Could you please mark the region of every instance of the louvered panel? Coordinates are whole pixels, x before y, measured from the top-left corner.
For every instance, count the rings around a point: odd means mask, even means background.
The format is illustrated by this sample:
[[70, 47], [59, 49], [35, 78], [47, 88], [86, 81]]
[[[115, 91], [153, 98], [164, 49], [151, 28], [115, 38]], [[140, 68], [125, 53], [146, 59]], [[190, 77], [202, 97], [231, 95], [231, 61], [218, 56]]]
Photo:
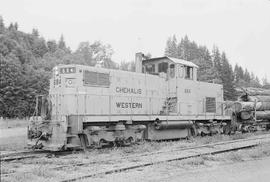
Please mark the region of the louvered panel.
[[109, 81], [109, 74], [103, 73], [98, 73], [98, 84], [101, 85], [105, 86], [109, 86], [110, 82]]
[[83, 78], [84, 76], [84, 84], [89, 85], [98, 85], [98, 76], [97, 72], [94, 72], [85, 70], [84, 73]]
[[206, 112], [213, 113], [217, 112], [216, 111], [216, 99], [213, 97], [206, 97], [206, 103], [205, 101], [206, 107]]
[[110, 85], [109, 74], [105, 73], [101, 73], [89, 71], [85, 70], [83, 74], [83, 77], [84, 85], [89, 86], [101, 86], [106, 87]]

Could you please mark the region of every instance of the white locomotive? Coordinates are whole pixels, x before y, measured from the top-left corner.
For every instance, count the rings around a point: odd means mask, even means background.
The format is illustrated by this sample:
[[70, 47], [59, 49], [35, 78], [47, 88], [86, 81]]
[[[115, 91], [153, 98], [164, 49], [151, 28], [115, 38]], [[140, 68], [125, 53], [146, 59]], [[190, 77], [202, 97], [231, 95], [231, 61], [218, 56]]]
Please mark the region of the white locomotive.
[[101, 146], [109, 143], [124, 144], [128, 144], [141, 139], [157, 140], [181, 138], [199, 134], [211, 134], [215, 125], [225, 121], [230, 121], [230, 116], [225, 114], [223, 99], [223, 89], [222, 85], [197, 81], [197, 72], [198, 66], [189, 61], [168, 57], [162, 57], [143, 60], [143, 53], [136, 53], [136, 72], [132, 72], [79, 65], [62, 65], [56, 66], [53, 70], [53, 74], [50, 80], [50, 87], [47, 105], [49, 108], [46, 116], [43, 108], [42, 117], [32, 117], [32, 121], [28, 131], [29, 144], [34, 147], [52, 150], [60, 150], [69, 148]]

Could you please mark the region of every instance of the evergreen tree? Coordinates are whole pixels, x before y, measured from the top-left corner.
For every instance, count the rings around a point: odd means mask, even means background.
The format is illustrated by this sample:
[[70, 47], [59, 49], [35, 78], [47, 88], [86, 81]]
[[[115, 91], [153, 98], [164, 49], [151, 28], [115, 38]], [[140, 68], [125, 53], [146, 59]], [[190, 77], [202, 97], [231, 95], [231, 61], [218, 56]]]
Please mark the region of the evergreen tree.
[[33, 28], [32, 31], [32, 35], [35, 37], [39, 37], [39, 31], [37, 29]]
[[4, 21], [1, 15], [0, 18], [0, 34], [3, 34], [5, 30], [5, 29]]
[[179, 52], [182, 54], [179, 56], [181, 59], [187, 60], [191, 60], [188, 58], [190, 58], [190, 54], [189, 50], [190, 46], [190, 42], [187, 35], [183, 38], [185, 39], [181, 39], [180, 45], [178, 47], [180, 48]]
[[62, 49], [63, 50], [67, 49], [66, 48], [66, 44], [64, 40], [64, 36], [62, 34], [58, 43], [58, 48]]
[[177, 42], [176, 37], [174, 34], [173, 37], [168, 38], [167, 43], [166, 41], [165, 56], [167, 56], [177, 58]]
[[247, 81], [245, 82], [250, 83], [251, 79], [251, 77], [249, 72], [246, 68], [243, 76], [244, 81]]
[[259, 88], [263, 86], [261, 85], [259, 80], [257, 76], [255, 76], [253, 72], [251, 72], [250, 77], [251, 79], [249, 84], [247, 84], [251, 87], [254, 87]]
[[193, 60], [193, 62], [199, 66], [198, 72], [198, 76], [197, 76], [199, 81], [213, 82], [216, 76], [215, 72], [211, 58], [211, 56], [209, 50], [205, 47], [200, 47], [199, 49], [201, 54], [199, 58]]
[[270, 89], [270, 84], [268, 80], [266, 75], [265, 75], [262, 80], [263, 87], [262, 85], [262, 87], [266, 89]]
[[48, 50], [49, 52], [54, 53], [57, 49], [57, 44], [55, 40], [49, 40], [48, 42], [47, 40], [47, 44]]
[[234, 85], [234, 77], [232, 68], [228, 61], [228, 60], [225, 53], [223, 52], [221, 56], [221, 63], [222, 67], [221, 72], [221, 78], [223, 85], [224, 95], [224, 99], [227, 100], [235, 100], [236, 98], [236, 93]]
[[239, 67], [237, 63], [234, 68], [234, 74], [235, 78], [233, 79], [235, 79], [235, 83], [238, 83], [240, 79], [239, 72]]
[[19, 23], [15, 22], [14, 27], [14, 28], [17, 32], [18, 28], [18, 24]]
[[7, 28], [10, 30], [14, 30], [14, 26], [13, 23], [10, 23], [9, 27]]
[[215, 45], [212, 52], [212, 56], [214, 67], [216, 74], [217, 77], [215, 77], [219, 80], [223, 80], [221, 79], [222, 75], [222, 71], [221, 58], [219, 50]]
[[119, 68], [121, 70], [135, 72], [135, 62], [134, 61], [128, 62], [125, 61], [121, 61]]
[[33, 48], [32, 50], [35, 56], [38, 57], [43, 57], [44, 54], [48, 52], [48, 50], [45, 40], [42, 38], [38, 39], [35, 39], [33, 44]]

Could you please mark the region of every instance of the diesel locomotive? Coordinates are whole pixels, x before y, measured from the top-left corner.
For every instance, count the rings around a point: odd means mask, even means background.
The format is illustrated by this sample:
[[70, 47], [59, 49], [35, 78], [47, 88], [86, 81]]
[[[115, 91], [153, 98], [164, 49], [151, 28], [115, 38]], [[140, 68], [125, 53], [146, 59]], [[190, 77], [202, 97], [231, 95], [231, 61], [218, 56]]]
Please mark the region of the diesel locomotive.
[[136, 72], [125, 71], [80, 65], [71, 64], [67, 65], [59, 65], [53, 68], [53, 72], [50, 81], [49, 95], [46, 97], [38, 97], [37, 102], [36, 114], [31, 119], [31, 123], [28, 128], [28, 144], [34, 148], [44, 149], [52, 151], [79, 148], [100, 147], [110, 144], [119, 144], [128, 145], [139, 140], [161, 140], [181, 138], [185, 138], [193, 135], [204, 135], [219, 132], [224, 124], [228, 124], [231, 120], [231, 116], [226, 112], [223, 97], [223, 86], [219, 84], [203, 82], [197, 81], [197, 72], [198, 66], [191, 62], [170, 57], [162, 57], [145, 59], [142, 53], [136, 53], [135, 60]]

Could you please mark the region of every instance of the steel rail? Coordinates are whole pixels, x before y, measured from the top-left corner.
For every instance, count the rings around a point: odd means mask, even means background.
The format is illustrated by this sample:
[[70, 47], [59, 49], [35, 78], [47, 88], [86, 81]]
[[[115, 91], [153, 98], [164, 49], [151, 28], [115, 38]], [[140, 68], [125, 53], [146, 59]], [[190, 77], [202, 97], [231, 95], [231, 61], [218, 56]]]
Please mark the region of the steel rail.
[[[270, 138], [270, 134], [265, 134], [262, 136], [263, 135], [256, 136], [253, 138], [242, 139], [232, 140], [220, 142], [205, 144], [197, 146], [185, 147], [177, 149], [171, 150], [161, 151], [157, 152], [153, 152], [145, 154], [135, 155], [130, 155], [126, 157], [121, 157], [115, 158], [112, 160], [118, 160], [125, 159], [128, 157], [140, 157], [159, 154], [171, 152], [180, 152], [194, 149], [205, 148], [214, 148], [214, 146], [224, 145], [225, 144], [238, 143], [242, 142], [249, 141], [264, 139]], [[145, 167], [151, 165], [157, 164], [162, 162], [158, 161], [160, 162], [156, 162], [138, 165], [128, 167], [124, 168], [110, 170], [103, 172], [87, 175], [86, 178], [92, 177], [95, 176], [102, 174], [109, 174], [113, 173], [141, 167]], [[227, 152], [242, 149], [253, 147], [257, 145], [256, 143], [256, 145], [252, 145], [248, 146], [235, 148], [227, 150], [223, 150], [218, 152], [214, 152], [205, 154], [198, 154], [186, 157], [178, 158], [170, 160], [162, 161], [163, 162], [168, 162], [176, 160], [181, 160], [185, 159], [199, 156], [204, 155], [215, 154]], [[92, 162], [83, 163], [79, 163], [68, 165], [63, 165], [50, 168], [48, 169], [53, 170], [58, 170], [66, 167], [77, 166], [89, 166], [89, 165], [97, 163], [96, 161], [92, 161]], [[37, 155], [35, 156], [23, 156], [18, 159], [20, 157], [16, 156], [10, 160], [10, 159], [1, 160], [4, 161], [18, 160], [28, 158], [33, 158], [38, 157]], [[69, 154], [74, 151], [61, 151], [63, 152], [53, 153], [47, 153], [46, 157], [53, 155], [62, 155]], [[19, 152], [10, 154], [10, 155], [21, 154], [30, 154], [34, 152], [32, 151], [21, 151], [23, 152]], [[65, 180], [62, 182], [71, 181], [75, 181], [80, 179], [75, 178], [77, 179], [73, 179]], [[2, 174], [5, 176], [16, 173], [14, 172], [16, 171], [8, 173]], [[48, 152], [49, 151], [36, 151], [40, 154]], [[104, 161], [98, 161], [99, 163], [106, 162], [106, 160], [102, 160]], [[1, 156], [7, 156], [8, 154], [4, 155]], [[29, 173], [30, 171], [26, 172], [23, 173]]]
[[15, 160], [20, 160], [30, 158], [37, 158], [43, 156], [49, 157], [53, 156], [57, 156], [66, 155], [73, 153], [75, 151], [56, 151], [54, 152], [45, 150], [43, 150], [38, 151], [25, 151], [13, 153], [0, 155], [0, 161], [7, 162]]
[[[256, 146], [259, 145], [261, 139], [269, 139], [269, 135], [268, 137], [258, 137], [250, 139], [241, 139], [232, 141], [220, 142], [211, 144], [207, 144], [199, 146], [186, 148], [177, 150], [169, 151], [164, 151], [156, 153], [155, 154], [172, 152], [180, 152], [186, 150], [186, 151], [194, 149], [209, 147], [212, 147], [213, 149], [212, 151], [202, 152], [195, 154], [188, 155], [162, 160], [153, 161], [149, 162], [143, 162], [140, 164], [131, 165], [126, 167], [122, 167], [108, 170], [94, 173], [87, 175], [81, 176], [74, 178], [62, 180], [61, 182], [70, 182], [89, 178], [100, 175], [104, 175], [121, 172], [129, 170], [138, 168], [145, 167], [157, 164], [169, 162], [181, 160], [207, 155], [214, 155], [238, 150], [251, 148]], [[228, 144], [245, 142], [250, 141], [255, 141], [253, 140], [258, 140], [258, 142], [254, 144], [254, 143], [242, 146], [234, 146], [233, 148], [217, 149], [214, 148], [215, 146]], [[90, 163], [89, 163], [81, 163], [77, 166], [90, 165]], [[61, 168], [61, 166], [59, 166], [55, 168]], [[146, 154], [149, 155], [153, 155], [151, 154]], [[73, 165], [76, 166], [76, 164]]]

